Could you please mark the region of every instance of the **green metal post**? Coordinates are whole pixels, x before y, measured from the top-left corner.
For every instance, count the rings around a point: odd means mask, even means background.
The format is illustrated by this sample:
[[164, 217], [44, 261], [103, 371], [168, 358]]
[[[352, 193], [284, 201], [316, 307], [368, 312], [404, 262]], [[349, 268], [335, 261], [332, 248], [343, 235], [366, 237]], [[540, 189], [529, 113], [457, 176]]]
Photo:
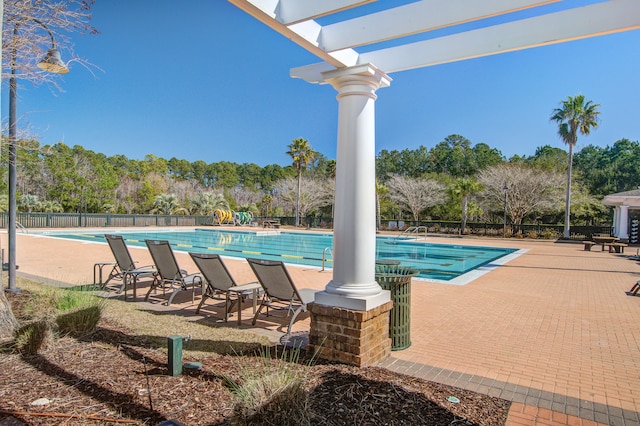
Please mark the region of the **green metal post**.
[[168, 337], [168, 364], [169, 374], [172, 376], [178, 376], [182, 374], [182, 347], [183, 337], [179, 335], [173, 335]]

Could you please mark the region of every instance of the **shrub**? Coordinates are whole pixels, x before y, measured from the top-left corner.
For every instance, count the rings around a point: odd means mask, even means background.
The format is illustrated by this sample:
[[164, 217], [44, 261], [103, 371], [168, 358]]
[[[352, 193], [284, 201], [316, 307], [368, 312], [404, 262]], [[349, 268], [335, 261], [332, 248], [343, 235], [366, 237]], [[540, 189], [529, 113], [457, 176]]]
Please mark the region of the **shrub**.
[[86, 335], [94, 330], [102, 315], [106, 300], [95, 295], [88, 291], [82, 291], [49, 287], [42, 291], [37, 291], [30, 294], [30, 300], [25, 304], [24, 319], [27, 323], [16, 332], [14, 343], [17, 350], [22, 353], [34, 354], [48, 346], [53, 340], [56, 334], [70, 334], [74, 336]]
[[43, 291], [41, 291], [30, 293], [30, 297], [28, 302], [26, 302], [24, 310], [25, 319], [33, 321], [46, 320], [49, 322], [53, 321], [56, 315], [56, 300], [58, 296], [59, 289], [51, 288], [47, 288]]
[[560, 233], [554, 229], [552, 228], [545, 228], [542, 232], [542, 238], [549, 239], [556, 239], [560, 237]]
[[235, 402], [233, 424], [242, 426], [251, 424], [270, 425], [302, 425], [310, 423], [308, 393], [304, 386], [306, 379], [306, 369], [298, 363], [300, 354], [299, 348], [291, 350], [283, 350], [279, 359], [274, 363], [268, 351], [262, 349], [261, 356], [262, 363], [258, 367], [249, 365], [241, 365], [241, 377], [239, 383], [229, 378], [225, 378], [233, 391]]
[[56, 310], [61, 313], [56, 317], [56, 323], [61, 334], [70, 334], [74, 336], [80, 336], [85, 335], [95, 330], [104, 309], [105, 299], [99, 297], [87, 291], [76, 291], [71, 289], [69, 290], [61, 290], [56, 300]]
[[539, 233], [535, 230], [531, 230], [526, 232], [526, 238], [533, 239], [538, 239], [539, 237]]
[[88, 334], [94, 331], [102, 315], [102, 307], [96, 304], [82, 309], [77, 309], [65, 314], [61, 314], [55, 319], [60, 333], [67, 334], [78, 337]]
[[45, 320], [40, 320], [31, 323], [20, 328], [16, 333], [14, 344], [17, 351], [23, 354], [28, 354], [33, 355], [49, 346], [53, 340], [53, 333], [49, 322]]

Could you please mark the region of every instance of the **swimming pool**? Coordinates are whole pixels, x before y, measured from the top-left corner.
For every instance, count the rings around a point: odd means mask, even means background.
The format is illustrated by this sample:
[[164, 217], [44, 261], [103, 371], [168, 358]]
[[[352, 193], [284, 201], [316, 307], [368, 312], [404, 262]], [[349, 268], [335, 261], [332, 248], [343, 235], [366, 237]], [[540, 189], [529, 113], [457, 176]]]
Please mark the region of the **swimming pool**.
[[[145, 239], [168, 240], [176, 251], [215, 253], [226, 256], [245, 258], [249, 257], [283, 261], [287, 263], [312, 266], [322, 266], [324, 252], [327, 268], [332, 266], [331, 250], [333, 246], [333, 235], [327, 234], [275, 231], [235, 231], [212, 229], [197, 229], [188, 231], [176, 230], [121, 231], [106, 232], [122, 235], [128, 245], [145, 247]], [[419, 271], [418, 277], [431, 281], [463, 284], [489, 268], [506, 262], [519, 253], [517, 249], [426, 243], [392, 237], [378, 236], [376, 243], [376, 259], [386, 259], [399, 260], [403, 266], [414, 268]], [[104, 232], [63, 233], [47, 232], [47, 236], [105, 243]]]

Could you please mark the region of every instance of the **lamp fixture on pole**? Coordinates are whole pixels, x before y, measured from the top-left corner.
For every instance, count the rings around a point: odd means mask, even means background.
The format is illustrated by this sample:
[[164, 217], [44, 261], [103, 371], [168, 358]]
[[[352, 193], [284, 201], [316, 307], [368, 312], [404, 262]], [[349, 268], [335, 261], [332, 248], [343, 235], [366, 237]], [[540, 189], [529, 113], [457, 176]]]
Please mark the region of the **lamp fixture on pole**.
[[505, 181], [505, 184], [502, 189], [503, 189], [504, 193], [504, 201], [503, 210], [504, 214], [503, 221], [503, 237], [506, 238], [507, 220], [507, 191], [509, 189]]
[[[17, 93], [16, 65], [17, 59], [17, 47], [15, 42], [20, 24], [25, 21], [20, 21], [15, 24], [13, 29], [14, 43], [11, 55], [11, 75], [9, 81], [9, 132], [8, 151], [9, 187], [8, 196], [9, 200], [8, 213], [8, 263], [6, 267], [8, 274], [8, 286], [4, 291], [15, 293], [21, 292], [16, 285], [16, 250], [17, 200], [17, 177], [16, 173], [17, 153], [16, 111]], [[36, 19], [31, 18], [27, 19], [35, 22], [45, 29], [51, 38], [52, 45], [47, 54], [37, 65], [41, 69], [48, 72], [59, 74], [65, 74], [70, 71], [61, 59], [60, 53], [56, 47], [53, 34], [44, 23]], [[1, 266], [5, 269], [5, 265]]]

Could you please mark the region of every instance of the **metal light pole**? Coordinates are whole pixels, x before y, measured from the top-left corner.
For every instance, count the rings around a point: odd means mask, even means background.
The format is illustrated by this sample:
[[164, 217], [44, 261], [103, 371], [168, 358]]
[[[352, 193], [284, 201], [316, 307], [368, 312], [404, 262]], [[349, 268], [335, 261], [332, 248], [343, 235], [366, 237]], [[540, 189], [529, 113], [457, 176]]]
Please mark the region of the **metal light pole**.
[[504, 193], [504, 205], [503, 209], [504, 213], [503, 224], [503, 237], [506, 238], [507, 215], [506, 209], [507, 207], [507, 195], [508, 187], [505, 181], [505, 184], [502, 189], [503, 189]]
[[28, 18], [15, 24], [13, 31], [13, 46], [11, 60], [11, 76], [9, 82], [9, 115], [8, 170], [9, 189], [8, 194], [9, 201], [8, 212], [8, 262], [7, 266], [8, 276], [8, 287], [5, 292], [20, 293], [16, 285], [16, 226], [17, 198], [16, 194], [17, 186], [17, 171], [16, 167], [17, 157], [16, 116], [17, 86], [16, 72], [17, 52], [16, 40], [19, 26], [28, 19], [35, 22], [44, 28], [50, 36], [52, 45], [47, 54], [36, 66], [45, 71], [64, 75], [70, 71], [61, 60], [60, 54], [56, 47], [53, 34], [44, 23], [36, 19]]

